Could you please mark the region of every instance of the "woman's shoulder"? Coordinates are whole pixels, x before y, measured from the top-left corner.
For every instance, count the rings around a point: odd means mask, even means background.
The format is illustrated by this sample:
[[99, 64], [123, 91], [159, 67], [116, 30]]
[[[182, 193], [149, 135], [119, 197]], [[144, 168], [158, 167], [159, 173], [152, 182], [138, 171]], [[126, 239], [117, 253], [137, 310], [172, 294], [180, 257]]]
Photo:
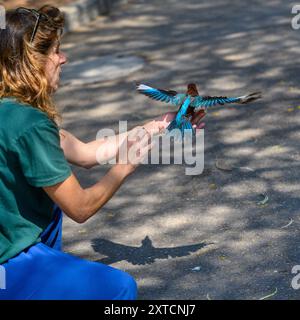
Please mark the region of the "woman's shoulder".
[[31, 128], [38, 126], [53, 126], [53, 121], [48, 118], [47, 114], [36, 108], [30, 105], [24, 104], [20, 102], [14, 98], [5, 98], [0, 100], [0, 130], [15, 138], [23, 132], [25, 132]]
[[29, 127], [33, 123], [37, 121], [38, 122], [42, 120], [51, 122], [46, 113], [28, 104], [25, 104], [19, 101], [15, 98], [11, 97], [12, 98], [6, 98], [0, 99], [0, 123], [3, 123], [5, 121], [11, 122], [12, 121], [19, 125], [21, 121], [24, 126], [29, 125]]
[[30, 114], [34, 116], [34, 115], [40, 117], [48, 117], [45, 113], [29, 104], [26, 104], [20, 101], [13, 97], [8, 97], [10, 98], [4, 98], [0, 99], [0, 108], [2, 108], [6, 109], [5, 112], [8, 112], [10, 109], [13, 113], [17, 114], [21, 114], [19, 113], [26, 114]]

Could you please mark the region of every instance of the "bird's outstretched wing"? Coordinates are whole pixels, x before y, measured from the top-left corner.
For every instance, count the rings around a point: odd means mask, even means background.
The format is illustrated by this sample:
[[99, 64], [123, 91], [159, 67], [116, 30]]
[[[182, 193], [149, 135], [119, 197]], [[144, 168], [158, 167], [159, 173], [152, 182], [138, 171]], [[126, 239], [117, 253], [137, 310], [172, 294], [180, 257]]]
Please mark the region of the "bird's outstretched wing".
[[170, 257], [174, 258], [179, 257], [187, 256], [213, 243], [198, 243], [200, 244], [189, 245], [178, 247], [160, 248], [156, 248], [155, 251], [156, 257], [162, 259]]
[[177, 106], [182, 104], [182, 103], [186, 97], [186, 94], [179, 94], [175, 91], [171, 90], [156, 89], [146, 85], [137, 83], [136, 86], [136, 90], [140, 93], [145, 95], [153, 99], [158, 101], [162, 101], [168, 103], [170, 103]]
[[201, 96], [197, 97], [191, 102], [190, 106], [198, 109], [199, 108], [205, 108], [213, 106], [219, 104], [219, 105], [223, 105], [229, 103], [238, 103], [245, 104], [258, 99], [262, 97], [260, 92], [255, 92], [248, 95], [241, 96], [239, 97], [235, 97], [213, 96]]

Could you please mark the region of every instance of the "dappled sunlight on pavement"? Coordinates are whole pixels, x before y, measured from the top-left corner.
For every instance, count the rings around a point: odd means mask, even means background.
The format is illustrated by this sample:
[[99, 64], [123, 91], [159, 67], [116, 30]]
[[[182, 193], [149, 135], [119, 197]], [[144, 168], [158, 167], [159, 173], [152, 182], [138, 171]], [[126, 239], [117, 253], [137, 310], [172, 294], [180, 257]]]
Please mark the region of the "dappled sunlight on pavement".
[[[65, 85], [57, 92], [56, 99], [65, 120], [63, 126], [85, 141], [95, 139], [98, 130], [102, 128], [118, 129], [118, 120], [127, 120], [130, 128], [168, 111], [177, 111], [174, 107], [148, 99], [136, 93], [134, 83], [137, 81], [158, 87], [184, 92], [187, 83], [197, 82], [200, 94], [235, 96], [259, 90], [263, 91], [263, 99], [246, 105], [215, 106], [209, 110], [205, 120], [205, 170], [200, 176], [186, 176], [184, 165], [142, 165], [102, 210], [84, 225], [79, 226], [66, 218], [64, 226], [65, 250], [96, 261], [104, 261], [131, 273], [138, 281], [141, 299], [207, 299], [207, 294], [213, 299], [257, 299], [278, 289], [272, 299], [298, 299], [299, 293], [291, 287], [292, 267], [300, 263], [299, 236], [300, 190], [299, 139], [300, 121], [299, 94], [300, 90], [299, 55], [299, 32], [291, 28], [291, 7], [283, 1], [237, 1], [221, 0], [206, 2], [165, 0], [133, 1], [115, 10], [110, 17], [101, 17], [77, 32], [65, 36], [63, 46], [71, 63], [91, 57], [106, 57], [118, 54], [128, 57], [140, 57], [144, 62], [143, 67], [125, 76], [109, 79], [102, 78], [99, 82], [79, 86]], [[89, 186], [99, 180], [109, 167], [105, 165], [88, 171], [73, 167], [74, 171], [84, 186]], [[153, 250], [161, 248], [178, 248], [180, 254], [159, 256]], [[231, 166], [226, 171], [216, 167], [216, 159], [225, 159]], [[181, 247], [213, 243], [198, 250], [186, 253]], [[138, 250], [146, 236], [151, 240], [151, 250]], [[131, 248], [137, 255], [135, 260], [130, 260]], [[196, 272], [191, 270], [197, 266], [202, 267]]]

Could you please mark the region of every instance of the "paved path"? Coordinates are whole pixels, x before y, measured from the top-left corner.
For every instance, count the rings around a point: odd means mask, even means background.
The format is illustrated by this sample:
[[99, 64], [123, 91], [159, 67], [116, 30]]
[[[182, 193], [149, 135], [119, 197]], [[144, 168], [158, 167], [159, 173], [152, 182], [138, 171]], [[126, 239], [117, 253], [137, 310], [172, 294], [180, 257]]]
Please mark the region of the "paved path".
[[[141, 166], [104, 209], [83, 225], [77, 225], [66, 218], [64, 226], [64, 249], [85, 258], [103, 262], [130, 272], [138, 281], [141, 299], [258, 299], [277, 291], [272, 299], [298, 299], [300, 292], [291, 288], [292, 266], [300, 264], [299, 233], [300, 222], [299, 147], [300, 132], [299, 83], [300, 32], [291, 28], [291, 3], [284, 1], [247, 1], [232, 0], [198, 1], [156, 0], [142, 1], [134, 0], [115, 11], [111, 18], [101, 18], [75, 33], [65, 36], [64, 47], [71, 63], [92, 56], [122, 55], [142, 57], [146, 62], [144, 68], [126, 77], [78, 87], [64, 86], [57, 95], [57, 100], [64, 115], [64, 127], [85, 141], [95, 139], [97, 131], [103, 127], [117, 129], [119, 120], [128, 120], [131, 127], [173, 108], [135, 94], [133, 80], [182, 91], [188, 82], [197, 82], [201, 94], [220, 95], [232, 95], [250, 92], [258, 89], [264, 91], [264, 100], [253, 105], [211, 109], [206, 121], [205, 138], [205, 170], [201, 176], [185, 176], [183, 166]], [[108, 165], [88, 170], [73, 168], [84, 187], [93, 184], [107, 171]], [[215, 159], [226, 159], [234, 169], [227, 172], [216, 169]], [[261, 193], [269, 196], [268, 204], [261, 206], [257, 205]], [[248, 167], [254, 170], [241, 169], [237, 167]]]

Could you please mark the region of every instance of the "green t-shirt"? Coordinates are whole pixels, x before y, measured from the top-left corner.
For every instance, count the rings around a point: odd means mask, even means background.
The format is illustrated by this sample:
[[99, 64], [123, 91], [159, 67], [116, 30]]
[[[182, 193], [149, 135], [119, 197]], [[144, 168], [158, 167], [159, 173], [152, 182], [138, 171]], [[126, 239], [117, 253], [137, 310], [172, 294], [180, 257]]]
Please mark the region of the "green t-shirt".
[[19, 103], [13, 98], [0, 99], [0, 264], [15, 256], [28, 247], [40, 241], [40, 235], [51, 221], [54, 204], [42, 187], [54, 185], [63, 181], [71, 175], [71, 169], [60, 146], [59, 130], [56, 124], [43, 112], [34, 107]]

